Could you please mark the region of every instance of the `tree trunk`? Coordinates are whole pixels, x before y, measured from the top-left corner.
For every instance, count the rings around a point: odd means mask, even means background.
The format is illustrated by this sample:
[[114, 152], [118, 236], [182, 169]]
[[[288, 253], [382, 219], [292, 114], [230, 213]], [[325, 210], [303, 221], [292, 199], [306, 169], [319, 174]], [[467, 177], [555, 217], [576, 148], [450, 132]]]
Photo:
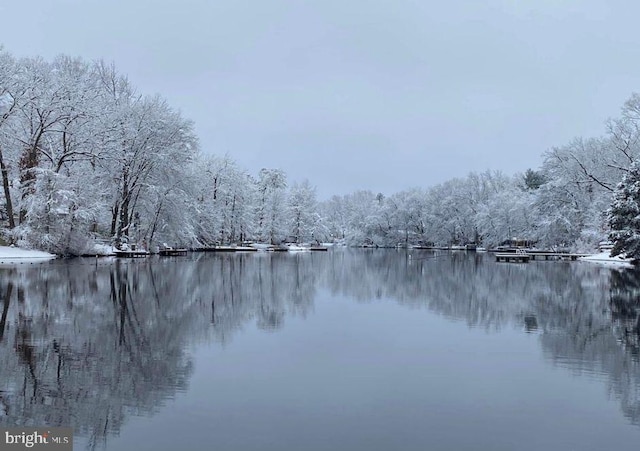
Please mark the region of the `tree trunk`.
[[[19, 162], [20, 172], [20, 179], [22, 191], [22, 198], [23, 200], [35, 192], [35, 188], [36, 176], [33, 169], [38, 167], [39, 161], [38, 145], [44, 131], [40, 131], [37, 135], [33, 143], [30, 147], [26, 148]], [[19, 214], [19, 220], [21, 224], [26, 220], [27, 213], [26, 209], [22, 207]]]
[[130, 200], [131, 195], [129, 185], [129, 178], [126, 169], [123, 174], [123, 183], [121, 199], [120, 206], [120, 222], [117, 228], [117, 239], [119, 243], [123, 235], [128, 237], [129, 233], [128, 229], [129, 229], [130, 220], [129, 216]]
[[129, 199], [128, 195], [124, 195], [120, 211], [120, 222], [117, 233], [118, 239], [120, 239], [123, 235], [127, 237], [129, 236], [129, 227], [130, 223], [129, 212]]
[[149, 246], [152, 243], [157, 227], [159, 221], [159, 217], [163, 207], [163, 201], [160, 201], [158, 208], [156, 210], [154, 219], [149, 238]]
[[12, 229], [15, 227], [15, 224], [13, 208], [10, 192], [9, 185], [8, 172], [8, 168], [6, 167], [1, 149], [0, 150], [0, 168], [2, 175], [2, 181], [3, 187], [6, 203], [6, 213], [8, 217], [9, 223], [9, 228]]
[[112, 213], [111, 230], [111, 234], [112, 240], [115, 235], [116, 237], [117, 229], [117, 222], [119, 214], [119, 204], [116, 200], [116, 202], [112, 208]]

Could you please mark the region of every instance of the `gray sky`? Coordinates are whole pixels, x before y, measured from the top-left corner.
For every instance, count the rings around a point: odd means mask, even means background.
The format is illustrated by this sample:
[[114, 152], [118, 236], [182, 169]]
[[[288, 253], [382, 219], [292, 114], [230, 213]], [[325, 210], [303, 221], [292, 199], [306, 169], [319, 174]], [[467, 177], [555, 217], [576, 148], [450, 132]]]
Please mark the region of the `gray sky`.
[[640, 35], [637, 31], [640, 2], [616, 0], [316, 0], [152, 0], [40, 0], [4, 1], [0, 5], [0, 41], [14, 56], [42, 56], [49, 59], [60, 53], [113, 62], [143, 93], [160, 93], [195, 123], [203, 151], [229, 155], [254, 175], [262, 167], [282, 168], [292, 181], [308, 178], [323, 198], [364, 188], [387, 194], [414, 186], [428, 186], [474, 171], [494, 169], [512, 173], [541, 165], [541, 153], [550, 147], [567, 143], [572, 137], [602, 135], [606, 118], [618, 115], [621, 105], [632, 92], [640, 89]]

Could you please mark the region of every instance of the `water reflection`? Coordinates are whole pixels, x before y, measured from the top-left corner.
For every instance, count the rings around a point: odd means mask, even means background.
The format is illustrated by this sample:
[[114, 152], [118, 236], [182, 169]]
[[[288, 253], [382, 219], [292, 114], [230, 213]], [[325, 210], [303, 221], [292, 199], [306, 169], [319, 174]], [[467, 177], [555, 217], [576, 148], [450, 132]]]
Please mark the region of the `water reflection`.
[[408, 253], [373, 251], [354, 255], [348, 252], [336, 257], [330, 266], [325, 281], [333, 292], [346, 294], [361, 301], [384, 297], [393, 299], [401, 304], [414, 307], [424, 306], [449, 318], [466, 321], [470, 326], [491, 329], [498, 329], [516, 323], [526, 330], [547, 330], [570, 326], [574, 319], [573, 312], [583, 315], [599, 315], [604, 320], [602, 309], [607, 304], [610, 269], [565, 262], [537, 262], [530, 265], [495, 264], [490, 257], [481, 254], [418, 252]]
[[2, 342], [0, 348], [0, 383], [2, 408], [1, 425], [72, 425], [78, 433], [90, 436], [92, 445], [103, 441], [108, 434], [118, 432], [128, 412], [144, 414], [155, 412], [165, 399], [177, 391], [186, 389], [192, 363], [183, 349], [191, 326], [197, 322], [198, 316], [189, 299], [172, 306], [165, 302], [172, 298], [179, 298], [186, 289], [178, 280], [165, 297], [160, 297], [154, 282], [157, 270], [152, 266], [127, 265], [116, 263], [108, 266], [72, 265], [54, 264], [35, 269], [16, 269], [3, 273], [1, 291], [5, 293], [3, 309]]
[[520, 327], [526, 332], [539, 332], [543, 353], [550, 361], [577, 374], [593, 375], [607, 381], [609, 392], [619, 400], [624, 415], [634, 424], [640, 425], [640, 365], [639, 358], [640, 318], [640, 271], [614, 270], [589, 264], [562, 262], [535, 262], [529, 265], [495, 264], [489, 256], [425, 252], [404, 254], [372, 251], [366, 258], [356, 258], [345, 253], [341, 264], [332, 266], [338, 269], [328, 275], [327, 284], [336, 292], [346, 293], [356, 299], [364, 301], [377, 297], [387, 297], [407, 306], [423, 306], [452, 319], [465, 321], [469, 326], [495, 330], [508, 326]]
[[287, 315], [306, 315], [312, 305], [316, 287], [314, 263], [302, 256], [276, 255], [260, 258], [256, 256], [222, 255], [209, 258], [200, 255], [191, 260], [105, 261], [86, 261], [56, 262], [33, 268], [18, 268], [1, 271], [2, 315], [0, 325], [0, 425], [71, 425], [79, 434], [88, 436], [91, 447], [104, 442], [109, 434], [118, 433], [127, 415], [151, 414], [178, 392], [187, 389], [192, 366], [187, 345], [213, 336], [215, 340], [224, 342], [247, 321], [255, 320], [262, 329], [273, 330], [283, 327]]
[[201, 289], [206, 290], [211, 301], [211, 321], [214, 333], [222, 340], [248, 320], [255, 319], [260, 328], [266, 330], [275, 330], [283, 327], [286, 315], [291, 314], [305, 316], [312, 308], [317, 286], [318, 260], [306, 254], [260, 254], [253, 255], [239, 255], [223, 254], [212, 258], [200, 257], [207, 262], [199, 267], [207, 273], [195, 284]]
[[510, 327], [539, 335], [544, 356], [555, 365], [605, 381], [629, 420], [640, 426], [640, 274], [633, 271], [617, 271], [586, 264], [557, 262], [535, 262], [527, 265], [495, 264], [488, 255], [456, 253], [348, 250], [314, 254], [198, 254], [185, 259], [152, 259], [140, 261], [79, 260], [46, 264], [39, 267], [0, 269], [0, 425], [70, 425], [94, 446], [104, 442], [108, 436], [119, 432], [128, 415], [151, 415], [177, 393], [187, 389], [193, 363], [188, 346], [204, 340], [226, 343], [249, 322], [268, 332], [282, 329], [290, 316], [304, 317], [312, 311], [317, 293], [321, 289], [362, 302], [388, 298], [407, 308], [425, 308], [450, 319], [492, 331]]

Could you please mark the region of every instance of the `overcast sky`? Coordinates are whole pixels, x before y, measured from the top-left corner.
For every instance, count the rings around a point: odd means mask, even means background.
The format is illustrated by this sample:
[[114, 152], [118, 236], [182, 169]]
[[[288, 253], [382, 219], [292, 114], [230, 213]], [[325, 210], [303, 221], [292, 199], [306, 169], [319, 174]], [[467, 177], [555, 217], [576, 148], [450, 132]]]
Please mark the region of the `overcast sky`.
[[616, 0], [273, 0], [38, 0], [0, 2], [0, 42], [15, 56], [42, 56], [49, 59], [60, 53], [110, 61], [143, 93], [159, 93], [195, 123], [203, 152], [229, 155], [254, 175], [262, 166], [286, 170], [290, 180], [310, 179], [322, 198], [363, 188], [387, 194], [415, 186], [428, 186], [474, 171], [497, 169], [509, 174], [540, 166], [544, 150], [566, 143], [575, 136], [594, 136], [604, 133], [604, 120], [617, 115], [622, 104], [634, 90], [640, 90], [640, 34], [637, 30], [640, 2]]

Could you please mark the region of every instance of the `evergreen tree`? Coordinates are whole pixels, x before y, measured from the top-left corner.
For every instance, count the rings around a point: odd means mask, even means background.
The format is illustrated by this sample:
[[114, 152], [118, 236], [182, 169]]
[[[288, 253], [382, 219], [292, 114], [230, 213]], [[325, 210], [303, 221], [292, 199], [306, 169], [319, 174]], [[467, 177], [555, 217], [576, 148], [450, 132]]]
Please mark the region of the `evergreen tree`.
[[610, 238], [614, 245], [611, 255], [613, 256], [625, 253], [629, 257], [636, 259], [640, 259], [640, 169], [634, 161], [614, 192], [613, 201], [611, 206], [607, 213], [608, 223], [611, 229]]
[[523, 180], [525, 185], [525, 189], [530, 190], [536, 190], [540, 188], [547, 181], [545, 176], [542, 171], [536, 171], [531, 169], [527, 169], [527, 170], [523, 176]]

